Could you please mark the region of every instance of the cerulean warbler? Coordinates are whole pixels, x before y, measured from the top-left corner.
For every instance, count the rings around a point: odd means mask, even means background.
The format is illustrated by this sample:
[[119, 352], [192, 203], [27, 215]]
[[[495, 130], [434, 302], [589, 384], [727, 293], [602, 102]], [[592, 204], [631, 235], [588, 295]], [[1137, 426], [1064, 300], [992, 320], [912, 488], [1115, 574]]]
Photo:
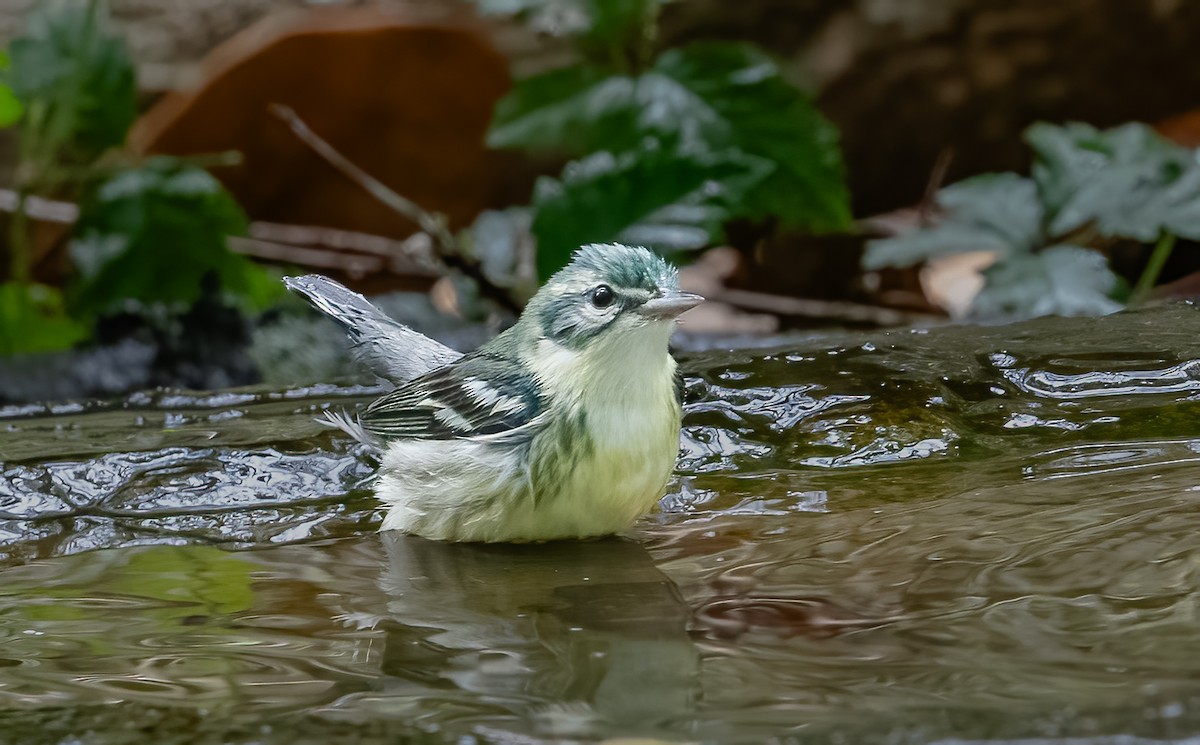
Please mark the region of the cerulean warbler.
[[679, 291], [677, 271], [647, 249], [613, 245], [586, 245], [533, 296], [515, 325], [465, 357], [384, 316], [363, 298], [330, 280], [314, 276], [286, 279], [287, 284], [347, 328], [355, 356], [398, 387], [367, 406], [357, 418], [332, 414], [327, 421], [379, 451], [382, 460], [375, 493], [387, 505], [382, 529], [396, 529], [430, 538], [454, 541], [518, 542], [599, 536], [622, 532], [655, 504], [672, 472], [678, 452], [681, 417], [681, 380], [667, 346], [678, 315], [703, 301], [700, 296]]

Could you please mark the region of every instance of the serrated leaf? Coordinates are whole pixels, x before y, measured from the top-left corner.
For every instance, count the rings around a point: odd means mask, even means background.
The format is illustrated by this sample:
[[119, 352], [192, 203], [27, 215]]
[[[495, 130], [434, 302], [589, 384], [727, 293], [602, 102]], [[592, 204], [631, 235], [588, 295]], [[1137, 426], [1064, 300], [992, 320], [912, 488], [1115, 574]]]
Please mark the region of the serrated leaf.
[[229, 251], [225, 238], [245, 232], [247, 220], [236, 202], [212, 176], [201, 169], [167, 157], [153, 158], [138, 168], [120, 171], [95, 187], [84, 201], [70, 248], [80, 279], [73, 300], [84, 313], [105, 313], [121, 307], [128, 298], [147, 304], [186, 306], [201, 298], [203, 280], [212, 275], [223, 291], [256, 306], [275, 295], [274, 283], [255, 264]]
[[706, 108], [706, 115], [681, 122], [677, 127], [697, 126], [697, 139], [717, 151], [726, 146], [773, 162], [774, 173], [747, 195], [747, 202], [737, 215], [753, 218], [777, 217], [785, 227], [802, 228], [820, 232], [846, 229], [851, 216], [837, 129], [820, 114], [808, 96], [784, 80], [773, 60], [748, 44], [705, 42], [667, 51], [655, 63], [655, 71], [676, 81], [696, 95]]
[[593, 68], [577, 66], [522, 81], [500, 105], [488, 141], [491, 146], [560, 151], [577, 156], [594, 151], [625, 152], [649, 137], [678, 142], [690, 150], [707, 150], [715, 158], [738, 159], [748, 155], [772, 164], [772, 171], [730, 211], [730, 217], [777, 218], [785, 226], [821, 231], [843, 229], [849, 225], [850, 211], [836, 129], [819, 114], [808, 97], [785, 81], [772, 61], [746, 44], [704, 43], [668, 51], [657, 60], [653, 69], [638, 77], [608, 76]]
[[1119, 282], [1109, 268], [1105, 256], [1095, 251], [1077, 246], [1057, 245], [1035, 254], [1015, 254], [999, 261], [984, 272], [985, 286], [973, 302], [972, 311], [977, 316], [992, 317], [1027, 318], [1048, 315], [1074, 316], [1107, 314], [1120, 309], [1121, 305], [1111, 298]]
[[1048, 234], [1060, 237], [1090, 225], [1105, 236], [1130, 238], [1144, 242], [1154, 241], [1164, 231], [1191, 238], [1200, 238], [1200, 167], [1191, 151], [1171, 144], [1145, 125], [1131, 124], [1104, 131], [1080, 123], [1059, 127], [1041, 123], [1028, 129], [1025, 137], [1035, 151], [1034, 176], [1048, 211]]
[[492, 148], [524, 148], [537, 151], [557, 151], [574, 156], [601, 149], [624, 150], [640, 141], [644, 128], [637, 126], [636, 81], [628, 76], [609, 76], [589, 65], [575, 65], [520, 80], [497, 106], [486, 143]]
[[26, 125], [36, 130], [31, 133], [50, 151], [68, 150], [76, 159], [89, 160], [108, 148], [122, 144], [136, 114], [136, 90], [134, 70], [125, 42], [106, 30], [107, 11], [103, 3], [90, 3], [79, 0], [47, 0], [35, 4], [28, 16], [23, 34], [10, 44], [11, 67], [9, 81], [16, 96], [30, 115]]
[[571, 36], [580, 38], [583, 44], [608, 49], [625, 46], [635, 40], [653, 21], [657, 10], [666, 0], [474, 0], [483, 15], [510, 15], [522, 17], [533, 31], [558, 37]]
[[658, 9], [666, 0], [580, 0], [585, 8], [590, 22], [583, 36], [586, 41], [601, 49], [610, 49], [636, 45], [654, 24]]
[[715, 225], [719, 225], [724, 218], [725, 212], [719, 205], [675, 203], [663, 207], [623, 230], [617, 237], [618, 242], [633, 245], [652, 246], [661, 251], [668, 252], [690, 251], [706, 247], [712, 239]]
[[[651, 141], [634, 151], [617, 155], [604, 151], [568, 165], [560, 179], [540, 178], [535, 190], [533, 232], [538, 242], [537, 260], [539, 277], [544, 279], [565, 264], [574, 250], [583, 244], [607, 242], [640, 234], [642, 238], [677, 237], [685, 226], [705, 231], [710, 237], [727, 217], [725, 203], [739, 201], [742, 195], [730, 194], [728, 184], [753, 184], [753, 179], [738, 181], [756, 170], [763, 174], [768, 165], [750, 160], [715, 159], [709, 154], [682, 151]], [[669, 209], [676, 204], [697, 208], [688, 212]], [[655, 226], [655, 218], [666, 221]], [[676, 247], [660, 243], [661, 248]]]
[[898, 237], [870, 241], [862, 262], [865, 269], [911, 266], [934, 257], [974, 251], [990, 251], [1004, 256], [1030, 253], [1041, 243], [1042, 209], [1034, 183], [1014, 173], [980, 175], [945, 188], [937, 194], [937, 202], [944, 215], [933, 224]]
[[45, 352], [67, 349], [86, 338], [88, 333], [85, 327], [67, 315], [61, 293], [56, 289], [45, 285], [9, 282], [0, 284], [0, 354], [6, 355]]
[[638, 77], [605, 75], [588, 66], [577, 65], [524, 80], [498, 105], [487, 142], [490, 147], [558, 151], [575, 156], [602, 150], [622, 152], [638, 146], [647, 137], [674, 139], [692, 146], [710, 146], [715, 142], [726, 148], [732, 137], [728, 123], [694, 92], [678, 81], [654, 71]]

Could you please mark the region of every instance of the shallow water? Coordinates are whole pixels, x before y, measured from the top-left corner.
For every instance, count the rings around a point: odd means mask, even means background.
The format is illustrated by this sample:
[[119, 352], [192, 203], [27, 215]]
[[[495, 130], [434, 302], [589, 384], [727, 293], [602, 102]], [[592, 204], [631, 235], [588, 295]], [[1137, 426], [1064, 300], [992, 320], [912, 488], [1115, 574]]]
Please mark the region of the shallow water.
[[626, 539], [538, 546], [457, 546], [374, 532], [379, 521], [368, 488], [373, 465], [347, 440], [312, 423], [317, 410], [369, 400], [373, 388], [336, 386], [207, 394], [159, 392], [107, 403], [0, 408], [0, 742], [395, 742], [401, 736], [429, 742], [526, 742], [644, 737], [673, 741], [782, 742], [1191, 742], [1200, 731], [1200, 337], [1200, 309], [1179, 304], [1100, 319], [844, 336], [772, 352], [709, 354], [689, 358], [688, 406], [679, 475], [660, 507]]

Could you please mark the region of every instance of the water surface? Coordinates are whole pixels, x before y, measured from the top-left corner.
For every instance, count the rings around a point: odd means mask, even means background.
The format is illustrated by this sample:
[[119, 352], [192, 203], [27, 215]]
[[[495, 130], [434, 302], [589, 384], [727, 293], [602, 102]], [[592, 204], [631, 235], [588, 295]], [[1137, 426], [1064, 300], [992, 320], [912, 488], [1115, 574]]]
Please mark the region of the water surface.
[[369, 492], [373, 463], [348, 439], [312, 423], [315, 412], [369, 400], [375, 389], [353, 384], [212, 393], [154, 392], [106, 402], [0, 409], [0, 742], [56, 742], [532, 742], [646, 737], [669, 741], [905, 743], [942, 741], [1109, 742], [1186, 741], [1200, 733], [1200, 538], [1200, 310], [1179, 304], [1100, 319], [1038, 321], [1015, 326], [845, 335], [765, 352], [710, 353], [688, 358], [688, 401], [680, 470], [660, 508], [624, 539], [536, 546], [461, 546], [375, 532], [379, 519]]

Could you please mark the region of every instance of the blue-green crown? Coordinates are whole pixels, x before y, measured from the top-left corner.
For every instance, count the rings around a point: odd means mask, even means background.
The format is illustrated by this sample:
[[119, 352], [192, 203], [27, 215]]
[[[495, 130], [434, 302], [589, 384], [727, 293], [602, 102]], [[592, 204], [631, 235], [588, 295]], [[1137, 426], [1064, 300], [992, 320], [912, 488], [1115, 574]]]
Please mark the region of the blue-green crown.
[[571, 262], [551, 278], [549, 284], [572, 280], [581, 275], [593, 277], [619, 288], [638, 288], [652, 291], [678, 289], [678, 271], [647, 248], [626, 246], [621, 244], [589, 244], [576, 251]]

